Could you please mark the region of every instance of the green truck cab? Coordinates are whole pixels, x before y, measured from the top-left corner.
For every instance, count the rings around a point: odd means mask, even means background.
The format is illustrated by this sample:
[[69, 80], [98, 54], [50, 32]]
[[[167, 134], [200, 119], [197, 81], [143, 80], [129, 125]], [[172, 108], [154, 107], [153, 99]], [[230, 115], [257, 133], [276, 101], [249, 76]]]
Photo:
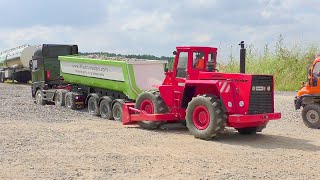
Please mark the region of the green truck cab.
[[64, 80], [60, 75], [60, 63], [57, 56], [67, 55], [78, 54], [78, 45], [70, 45], [48, 44], [43, 44], [37, 48], [32, 57], [30, 64], [32, 79], [32, 84], [31, 89], [32, 93], [32, 97], [35, 98], [37, 90], [39, 94], [42, 90], [55, 89], [57, 86], [65, 84]]

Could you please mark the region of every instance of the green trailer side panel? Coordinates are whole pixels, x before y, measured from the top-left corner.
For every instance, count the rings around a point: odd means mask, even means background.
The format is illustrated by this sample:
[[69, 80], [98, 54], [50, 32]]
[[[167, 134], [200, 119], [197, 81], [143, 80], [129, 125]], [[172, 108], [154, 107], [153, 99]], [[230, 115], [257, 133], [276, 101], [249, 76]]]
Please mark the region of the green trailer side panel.
[[137, 86], [135, 80], [133, 69], [131, 64], [126, 64], [126, 62], [120, 61], [101, 60], [97, 59], [80, 58], [75, 56], [60, 56], [59, 59], [60, 61], [91, 64], [103, 65], [119, 67], [122, 69], [122, 73], [124, 81], [116, 81], [112, 80], [93, 77], [80, 75], [72, 74], [61, 72], [61, 74], [66, 82], [83, 85], [93, 87], [122, 92], [127, 95], [131, 99], [136, 99], [138, 95], [142, 92]]

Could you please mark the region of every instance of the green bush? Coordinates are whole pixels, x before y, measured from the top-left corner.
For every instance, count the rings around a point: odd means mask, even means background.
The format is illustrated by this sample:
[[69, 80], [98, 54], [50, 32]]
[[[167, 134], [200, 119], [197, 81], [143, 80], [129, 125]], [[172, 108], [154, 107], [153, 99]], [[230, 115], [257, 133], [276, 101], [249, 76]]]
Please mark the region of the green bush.
[[[291, 91], [301, 89], [301, 81], [306, 81], [307, 77], [307, 68], [311, 66], [316, 56], [319, 51], [319, 47], [315, 44], [310, 44], [308, 47], [304, 48], [296, 45], [291, 48], [284, 47], [283, 42], [283, 38], [281, 34], [273, 52], [270, 51], [268, 44], [264, 46], [264, 51], [259, 55], [253, 45], [247, 45], [246, 72], [253, 74], [267, 74], [274, 75], [275, 81], [275, 90]], [[228, 63], [223, 68], [223, 72], [239, 72], [239, 63], [235, 62], [232, 56], [231, 57]]]

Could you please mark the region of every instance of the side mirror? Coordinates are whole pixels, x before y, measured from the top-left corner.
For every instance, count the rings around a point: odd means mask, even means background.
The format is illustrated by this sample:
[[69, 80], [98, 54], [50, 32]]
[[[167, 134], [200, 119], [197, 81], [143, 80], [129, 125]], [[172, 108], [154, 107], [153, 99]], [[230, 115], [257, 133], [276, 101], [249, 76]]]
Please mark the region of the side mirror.
[[173, 51], [173, 55], [176, 55], [178, 53], [175, 51]]
[[308, 75], [312, 76], [311, 75], [311, 70], [312, 69], [308, 68]]
[[165, 67], [165, 70], [163, 71], [168, 72], [169, 71], [168, 67]]

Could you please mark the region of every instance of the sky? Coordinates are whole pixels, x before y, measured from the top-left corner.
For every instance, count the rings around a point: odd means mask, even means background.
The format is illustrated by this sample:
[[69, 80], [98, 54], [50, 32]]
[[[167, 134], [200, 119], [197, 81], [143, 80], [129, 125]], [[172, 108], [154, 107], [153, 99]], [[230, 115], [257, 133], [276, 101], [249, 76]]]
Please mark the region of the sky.
[[287, 45], [298, 43], [305, 45], [320, 42], [319, 28], [320, 18], [320, 0], [245, 0], [241, 1], [231, 0], [178, 0], [174, 1], [164, 0], [153, 1], [149, 0], [57, 0], [53, 1], [45, 0], [0, 0], [0, 52], [24, 44], [34, 45], [46, 43], [65, 44], [78, 44], [80, 52], [102, 51], [125, 54], [151, 54], [159, 56], [172, 56], [172, 52], [176, 46], [211, 46], [219, 48], [222, 58], [232, 51], [238, 50], [238, 43], [243, 40], [247, 43], [262, 48], [265, 44], [274, 45], [279, 35], [282, 34]]

